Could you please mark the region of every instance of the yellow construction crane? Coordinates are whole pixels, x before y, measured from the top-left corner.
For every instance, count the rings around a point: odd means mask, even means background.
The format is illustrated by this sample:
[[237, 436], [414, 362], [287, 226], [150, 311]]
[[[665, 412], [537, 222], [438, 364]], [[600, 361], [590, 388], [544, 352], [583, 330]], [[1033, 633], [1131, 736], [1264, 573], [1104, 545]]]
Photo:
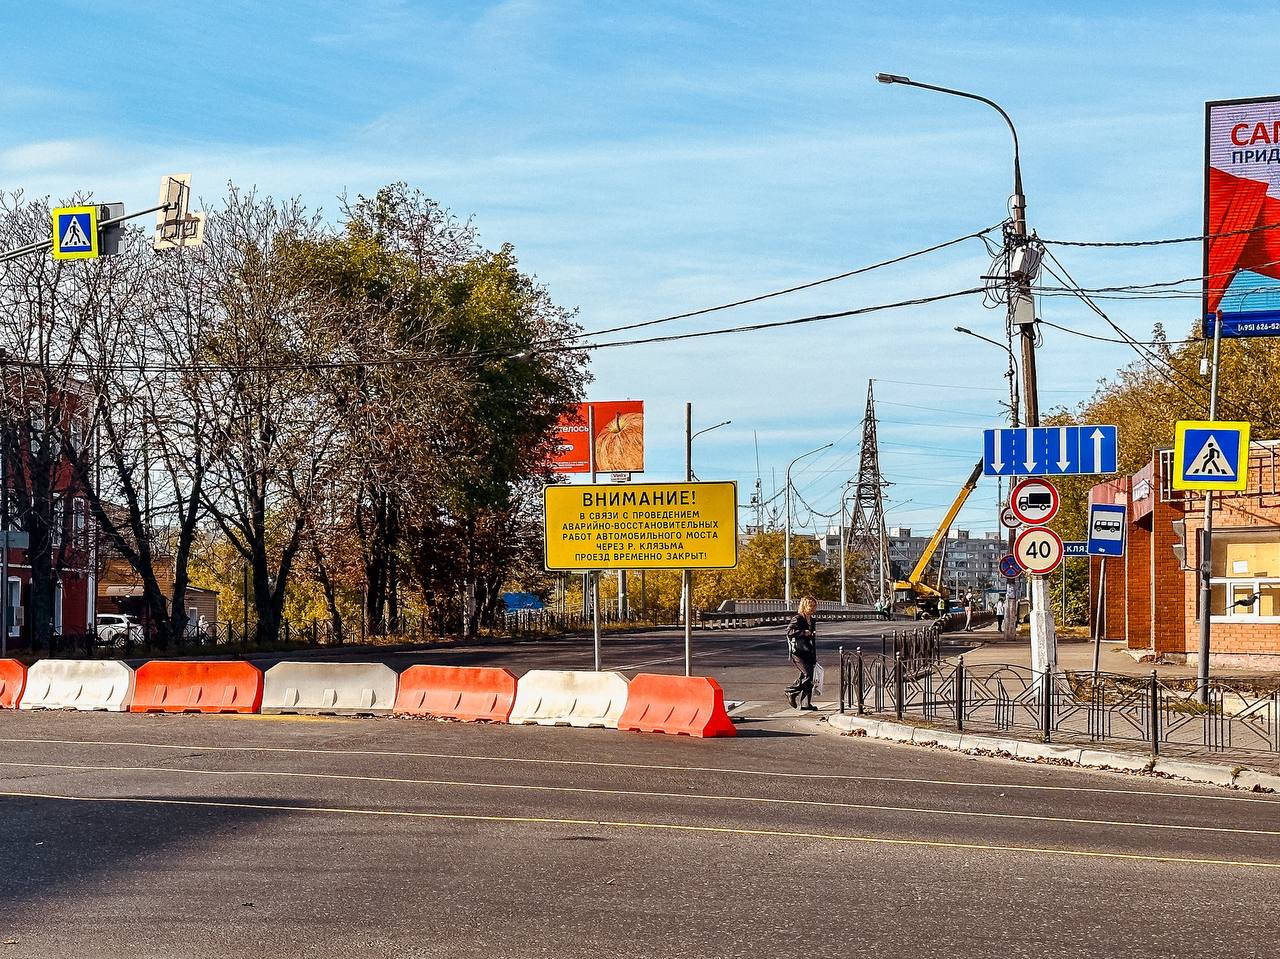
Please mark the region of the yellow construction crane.
[[969, 496], [976, 487], [983, 470], [983, 464], [980, 459], [951, 505], [942, 522], [930, 540], [909, 577], [894, 583], [895, 599], [907, 602], [930, 599], [947, 599], [947, 588], [940, 582], [936, 589], [923, 581], [923, 577], [939, 546], [945, 539], [952, 524]]

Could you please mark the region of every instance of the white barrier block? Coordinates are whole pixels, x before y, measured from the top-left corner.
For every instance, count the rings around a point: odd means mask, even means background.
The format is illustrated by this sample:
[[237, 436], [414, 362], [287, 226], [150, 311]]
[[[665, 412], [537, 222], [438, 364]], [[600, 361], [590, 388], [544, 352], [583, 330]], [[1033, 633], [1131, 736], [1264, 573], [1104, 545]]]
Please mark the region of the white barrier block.
[[572, 726], [616, 728], [627, 701], [628, 680], [619, 672], [532, 670], [518, 679], [515, 701], [509, 723], [515, 724], [568, 725]]
[[265, 672], [261, 713], [285, 713], [350, 715], [367, 714], [371, 715], [390, 714], [395, 701], [398, 682], [397, 672], [382, 663], [280, 662]]
[[135, 683], [135, 670], [122, 662], [107, 660], [40, 660], [28, 669], [26, 687], [19, 705], [19, 709], [72, 709], [85, 711], [102, 710], [116, 712], [125, 712], [132, 702]]

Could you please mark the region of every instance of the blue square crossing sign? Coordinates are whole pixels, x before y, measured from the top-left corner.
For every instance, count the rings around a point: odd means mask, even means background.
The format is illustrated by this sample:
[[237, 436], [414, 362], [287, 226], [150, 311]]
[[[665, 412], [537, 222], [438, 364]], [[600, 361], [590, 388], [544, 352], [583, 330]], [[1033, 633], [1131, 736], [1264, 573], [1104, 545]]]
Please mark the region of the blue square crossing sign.
[[1250, 423], [1241, 421], [1181, 421], [1176, 424], [1172, 484], [1175, 490], [1245, 490], [1247, 483], [1247, 469], [1249, 445]]
[[98, 257], [98, 208], [94, 206], [67, 207], [52, 210], [53, 229], [52, 238], [52, 254], [55, 259], [89, 259]]

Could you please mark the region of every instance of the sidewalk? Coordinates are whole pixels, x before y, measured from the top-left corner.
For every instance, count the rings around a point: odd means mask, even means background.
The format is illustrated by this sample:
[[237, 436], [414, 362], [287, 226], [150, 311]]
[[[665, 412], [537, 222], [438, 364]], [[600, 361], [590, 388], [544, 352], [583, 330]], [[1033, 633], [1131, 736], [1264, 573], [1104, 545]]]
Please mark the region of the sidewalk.
[[[946, 658], [954, 662], [962, 654], [966, 665], [1004, 664], [1030, 667], [1030, 645], [1028, 637], [1020, 637], [1016, 643], [1007, 643], [992, 625], [969, 633], [957, 632], [944, 634], [945, 640], [952, 642], [969, 641], [979, 644], [976, 648]], [[1122, 641], [1104, 641], [1100, 644], [1099, 671], [1136, 676], [1150, 676], [1153, 670], [1161, 681], [1196, 679], [1196, 666], [1137, 661]], [[1060, 670], [1074, 672], [1089, 672], [1093, 670], [1094, 642], [1089, 639], [1058, 639], [1058, 665]], [[1229, 677], [1239, 677], [1255, 682], [1275, 679], [1280, 686], [1280, 671], [1234, 669], [1214, 669], [1214, 679], [1230, 682]]]
[[843, 734], [880, 739], [896, 743], [936, 748], [1003, 759], [1171, 778], [1204, 784], [1256, 792], [1280, 792], [1280, 770], [1270, 767], [1255, 754], [1247, 758], [1219, 753], [1201, 754], [1211, 762], [1188, 758], [1144, 755], [1076, 743], [1043, 743], [1005, 733], [968, 733], [917, 725], [871, 716], [860, 716], [836, 713], [828, 718], [829, 727]]

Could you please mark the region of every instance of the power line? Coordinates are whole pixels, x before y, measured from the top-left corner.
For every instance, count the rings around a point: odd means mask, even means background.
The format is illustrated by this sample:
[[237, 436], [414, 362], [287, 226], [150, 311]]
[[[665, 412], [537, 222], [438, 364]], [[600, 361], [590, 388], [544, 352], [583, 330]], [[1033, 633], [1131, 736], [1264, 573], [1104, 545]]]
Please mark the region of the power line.
[[[1124, 342], [1132, 348], [1142, 360], [1187, 399], [1193, 403], [1200, 404], [1201, 398], [1189, 394], [1169, 373], [1173, 373], [1206, 395], [1209, 389], [1206, 384], [1191, 377], [1181, 370], [1159, 357], [1112, 320], [1103, 310], [1094, 303], [1088, 294], [1080, 289], [1080, 298], [1111, 327], [1124, 338]], [[1061, 276], [1050, 267], [1045, 268], [1062, 282], [1079, 288], [1078, 284], [1051, 250], [1045, 250], [1049, 257], [1061, 271]], [[1256, 421], [1266, 422], [1266, 417], [1260, 416], [1256, 411], [1219, 397], [1223, 404], [1230, 407], [1238, 414]]]
[[1183, 345], [1195, 342], [1203, 342], [1199, 339], [1141, 341], [1101, 336], [1069, 328], [1046, 320], [1041, 319], [1037, 321], [1042, 325], [1050, 327], [1072, 335], [1096, 341], [1124, 345], [1158, 346], [1163, 345]]
[[938, 251], [972, 239], [980, 239], [1003, 224], [995, 224], [984, 229], [921, 249], [831, 276], [714, 306], [702, 308], [672, 315], [606, 329], [577, 334], [574, 339], [611, 334], [691, 318], [755, 303], [813, 288], [866, 273]]
[[[359, 360], [321, 360], [269, 363], [200, 363], [182, 366], [168, 365], [98, 363], [75, 361], [51, 364], [59, 370], [91, 373], [130, 372], [155, 374], [174, 373], [185, 375], [220, 372], [235, 373], [384, 368], [402, 366], [436, 365], [491, 359], [518, 360], [532, 354], [552, 354], [582, 352], [735, 334], [790, 327], [929, 304], [982, 293], [982, 287], [962, 290], [882, 304], [791, 319], [692, 332], [601, 343], [565, 344], [545, 348], [496, 350], [484, 352], [379, 357]], [[35, 361], [10, 358], [6, 362], [9, 367], [43, 369], [46, 365]]]
[[1133, 248], [1188, 243], [1254, 233], [1280, 228], [1280, 222], [1265, 225], [1220, 233], [1203, 234], [1163, 239], [1134, 241], [1078, 241], [1041, 239], [1041, 243], [1071, 247], [1118, 248]]

